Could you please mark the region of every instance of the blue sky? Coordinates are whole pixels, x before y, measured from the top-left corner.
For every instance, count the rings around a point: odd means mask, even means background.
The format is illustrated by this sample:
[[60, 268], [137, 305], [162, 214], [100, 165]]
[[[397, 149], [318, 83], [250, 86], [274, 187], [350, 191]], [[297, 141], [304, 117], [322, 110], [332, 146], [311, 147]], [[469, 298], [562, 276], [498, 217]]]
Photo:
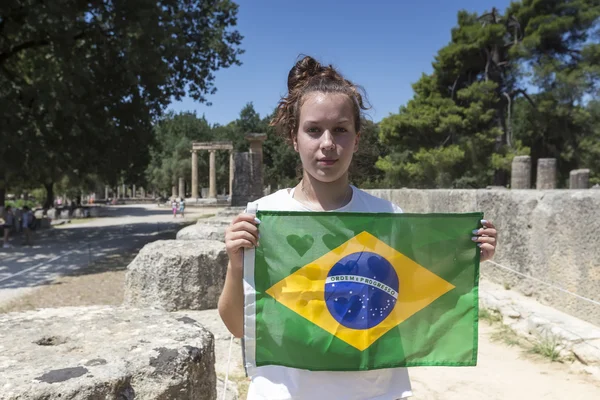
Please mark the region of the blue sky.
[[481, 13], [495, 6], [503, 13], [511, 0], [386, 0], [356, 1], [310, 0], [238, 0], [239, 8], [237, 28], [244, 37], [241, 47], [246, 51], [240, 58], [243, 64], [218, 71], [215, 75], [216, 94], [209, 96], [212, 106], [200, 104], [189, 98], [171, 104], [170, 109], [176, 111], [194, 111], [200, 116], [204, 114], [209, 123], [225, 124], [236, 119], [245, 104], [251, 101], [262, 118], [273, 110], [281, 96], [285, 94], [287, 74], [300, 53], [310, 55], [327, 64], [333, 64], [349, 79], [364, 87], [372, 108], [366, 113], [376, 123], [391, 113], [396, 113], [401, 105], [406, 104], [413, 96], [411, 84], [418, 80], [422, 73], [431, 73], [431, 64], [437, 51], [449, 42], [451, 28], [456, 25], [456, 13], [461, 9]]

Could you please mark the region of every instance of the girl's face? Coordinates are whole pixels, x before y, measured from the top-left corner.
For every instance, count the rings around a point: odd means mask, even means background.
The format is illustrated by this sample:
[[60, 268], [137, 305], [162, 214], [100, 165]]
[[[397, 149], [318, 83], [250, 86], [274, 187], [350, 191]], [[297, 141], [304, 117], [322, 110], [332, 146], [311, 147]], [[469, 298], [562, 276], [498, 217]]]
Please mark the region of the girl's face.
[[301, 107], [299, 123], [297, 135], [293, 139], [294, 149], [299, 153], [304, 171], [321, 182], [334, 182], [346, 176], [354, 152], [358, 151], [359, 133], [355, 131], [355, 125], [352, 102], [348, 96], [343, 94], [314, 92], [307, 94]]

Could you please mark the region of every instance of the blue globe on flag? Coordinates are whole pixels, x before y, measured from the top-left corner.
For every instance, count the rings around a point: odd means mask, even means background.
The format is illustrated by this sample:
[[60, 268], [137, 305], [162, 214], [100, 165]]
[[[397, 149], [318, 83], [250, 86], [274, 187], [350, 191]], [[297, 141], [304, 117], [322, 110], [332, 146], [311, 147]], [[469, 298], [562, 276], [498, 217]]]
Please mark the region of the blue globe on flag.
[[381, 323], [392, 311], [398, 298], [399, 282], [396, 271], [384, 257], [372, 252], [356, 252], [348, 255], [338, 261], [329, 271], [325, 285], [325, 300], [329, 311], [334, 319], [347, 328], [356, 329], [369, 329]]

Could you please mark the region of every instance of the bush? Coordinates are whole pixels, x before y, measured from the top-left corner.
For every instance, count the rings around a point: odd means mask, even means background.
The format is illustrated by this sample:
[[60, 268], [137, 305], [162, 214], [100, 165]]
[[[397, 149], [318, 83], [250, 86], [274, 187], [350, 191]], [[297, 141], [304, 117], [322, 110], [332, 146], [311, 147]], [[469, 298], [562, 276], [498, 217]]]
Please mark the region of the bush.
[[38, 205], [37, 201], [32, 200], [28, 200], [18, 199], [16, 200], [8, 200], [5, 202], [5, 206], [10, 206], [15, 209], [22, 209], [23, 206], [28, 206], [31, 210], [35, 209]]

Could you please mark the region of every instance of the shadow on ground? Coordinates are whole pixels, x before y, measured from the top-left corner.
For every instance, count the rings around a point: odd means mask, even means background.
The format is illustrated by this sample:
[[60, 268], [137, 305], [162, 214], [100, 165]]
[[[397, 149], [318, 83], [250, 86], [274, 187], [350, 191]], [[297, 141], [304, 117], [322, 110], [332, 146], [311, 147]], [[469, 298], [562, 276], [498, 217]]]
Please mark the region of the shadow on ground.
[[67, 229], [53, 229], [46, 237], [37, 239], [33, 246], [11, 248], [9, 252], [0, 253], [0, 289], [12, 289], [28, 287], [34, 287], [48, 284], [61, 275], [85, 275], [106, 271], [107, 266], [114, 268], [115, 263], [107, 263], [101, 261], [114, 257], [126, 255], [134, 256], [146, 244], [157, 240], [174, 239], [177, 231], [187, 225], [194, 222], [179, 220], [172, 222], [148, 223], [138, 223], [134, 225], [95, 227], [74, 227]]

